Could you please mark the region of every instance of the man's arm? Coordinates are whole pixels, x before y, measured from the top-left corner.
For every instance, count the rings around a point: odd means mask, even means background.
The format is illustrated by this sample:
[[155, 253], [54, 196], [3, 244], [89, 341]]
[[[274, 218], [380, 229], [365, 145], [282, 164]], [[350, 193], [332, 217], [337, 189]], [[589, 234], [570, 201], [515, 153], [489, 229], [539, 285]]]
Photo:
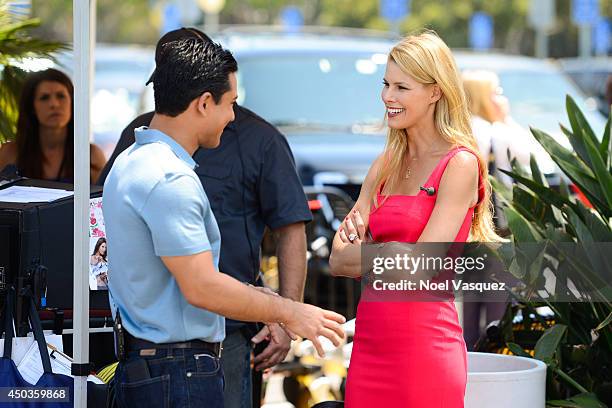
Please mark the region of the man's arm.
[[[297, 222], [275, 229], [273, 233], [276, 240], [279, 276], [279, 291], [282, 296], [302, 303], [306, 274], [306, 241], [305, 226], [303, 222]], [[262, 370], [270, 368], [284, 360], [291, 347], [291, 340], [277, 324], [267, 325], [251, 339], [256, 345], [267, 338], [272, 337], [277, 341], [271, 341], [263, 351], [254, 358], [255, 370]]]
[[[297, 173], [293, 157], [286, 139], [267, 123], [260, 131], [268, 134], [268, 139], [264, 145], [261, 157], [263, 161], [259, 175], [258, 190], [261, 212], [265, 223], [273, 231], [277, 246], [280, 295], [302, 302], [306, 273], [306, 240], [304, 223], [312, 219], [302, 185]], [[284, 334], [282, 329], [276, 323], [266, 326], [251, 339], [257, 345], [270, 336], [279, 340], [269, 343], [262, 352], [257, 355], [254, 361], [256, 371], [266, 369], [283, 361], [291, 347], [291, 339]]]
[[306, 276], [306, 241], [305, 226], [303, 222], [299, 222], [280, 227], [273, 231], [277, 244], [277, 252], [279, 276], [279, 291], [281, 296], [301, 302], [303, 299], [303, 294]]
[[339, 314], [278, 296], [269, 295], [246, 285], [231, 277], [215, 270], [211, 251], [205, 251], [193, 255], [179, 256], [161, 256], [162, 260], [168, 269], [174, 276], [183, 295], [190, 304], [236, 320], [247, 321], [258, 321], [282, 323], [292, 332], [313, 342], [320, 355], [324, 354], [317, 336], [327, 337], [338, 347], [344, 334], [340, 325], [346, 320]]

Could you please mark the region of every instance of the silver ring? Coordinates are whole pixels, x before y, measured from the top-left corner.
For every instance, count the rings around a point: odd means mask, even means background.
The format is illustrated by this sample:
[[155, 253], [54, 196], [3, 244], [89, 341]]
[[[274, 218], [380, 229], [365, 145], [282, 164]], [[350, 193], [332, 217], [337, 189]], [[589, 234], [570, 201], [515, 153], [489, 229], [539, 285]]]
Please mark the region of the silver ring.
[[358, 236], [358, 235], [353, 233], [348, 235], [348, 240], [352, 243]]

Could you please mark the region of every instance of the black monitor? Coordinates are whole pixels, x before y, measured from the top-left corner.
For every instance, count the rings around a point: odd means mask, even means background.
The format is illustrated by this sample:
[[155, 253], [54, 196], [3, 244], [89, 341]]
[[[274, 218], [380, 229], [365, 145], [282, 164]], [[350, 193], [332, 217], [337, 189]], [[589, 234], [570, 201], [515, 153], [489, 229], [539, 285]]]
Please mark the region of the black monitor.
[[[22, 280], [33, 270], [46, 270], [46, 303], [41, 306], [66, 310], [73, 309], [73, 196], [49, 202], [32, 202], [28, 203], [0, 202], [0, 293], [3, 285], [12, 284], [19, 287]], [[55, 182], [29, 179], [23, 179], [0, 186], [0, 190], [15, 186], [30, 186], [66, 190], [73, 190], [73, 185]], [[90, 291], [90, 309], [109, 310], [108, 290]], [[91, 197], [101, 197], [102, 193], [101, 187], [91, 186]]]

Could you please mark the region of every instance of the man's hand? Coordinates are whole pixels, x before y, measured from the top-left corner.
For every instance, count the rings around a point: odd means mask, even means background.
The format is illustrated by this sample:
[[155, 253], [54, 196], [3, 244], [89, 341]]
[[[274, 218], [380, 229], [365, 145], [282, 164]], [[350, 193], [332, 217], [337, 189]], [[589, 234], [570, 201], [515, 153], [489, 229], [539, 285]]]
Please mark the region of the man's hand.
[[[297, 335], [311, 340], [320, 357], [324, 356], [324, 352], [318, 336], [323, 336], [327, 338], [337, 347], [341, 344], [342, 339], [344, 339], [344, 332], [341, 326], [346, 320], [343, 316], [331, 311], [322, 309], [312, 305], [291, 301], [290, 306], [292, 309], [291, 318], [284, 324], [270, 324], [271, 330], [268, 327], [268, 332], [264, 334], [261, 333], [264, 339], [268, 334], [272, 339], [271, 343], [282, 344], [282, 338], [278, 335], [285, 334], [291, 339], [295, 340]], [[274, 296], [280, 296], [267, 288], [263, 287], [254, 287], [259, 291]], [[283, 330], [275, 331], [275, 326]]]
[[290, 349], [291, 344], [291, 340], [283, 328], [281, 328], [279, 324], [274, 323], [267, 325], [250, 340], [254, 343], [258, 344], [266, 339], [270, 341], [267, 347], [255, 358], [254, 362], [256, 370], [261, 371], [270, 368], [283, 361]]
[[341, 325], [347, 320], [342, 316], [337, 313], [308, 304], [304, 304], [296, 302], [293, 302], [287, 305], [293, 310], [290, 310], [290, 318], [286, 321], [284, 329], [290, 332], [307, 339], [311, 341], [320, 357], [324, 357], [325, 353], [318, 337], [321, 336], [328, 338], [337, 348], [340, 345], [345, 335]]

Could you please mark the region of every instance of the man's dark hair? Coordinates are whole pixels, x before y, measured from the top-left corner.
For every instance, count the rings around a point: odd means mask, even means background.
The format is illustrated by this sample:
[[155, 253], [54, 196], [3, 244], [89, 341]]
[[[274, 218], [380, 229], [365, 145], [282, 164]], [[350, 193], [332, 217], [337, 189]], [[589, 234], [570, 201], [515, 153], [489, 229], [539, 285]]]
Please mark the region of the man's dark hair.
[[[175, 30], [170, 31], [165, 34], [158, 40], [155, 51], [155, 59], [156, 65], [159, 65], [162, 55], [163, 48], [165, 44], [175, 41], [191, 38], [199, 39], [203, 41], [208, 42], [212, 41], [205, 33], [198, 29], [194, 27], [182, 27]], [[153, 72], [146, 84], [147, 85], [152, 82], [155, 74], [155, 72]]]
[[229, 74], [238, 71], [237, 63], [231, 53], [212, 41], [204, 41], [200, 39], [190, 38], [166, 43], [163, 48], [153, 76], [155, 107], [156, 113], [162, 114], [174, 117], [185, 111], [191, 102], [206, 92], [210, 92], [215, 103], [219, 103], [223, 94], [230, 90]]

